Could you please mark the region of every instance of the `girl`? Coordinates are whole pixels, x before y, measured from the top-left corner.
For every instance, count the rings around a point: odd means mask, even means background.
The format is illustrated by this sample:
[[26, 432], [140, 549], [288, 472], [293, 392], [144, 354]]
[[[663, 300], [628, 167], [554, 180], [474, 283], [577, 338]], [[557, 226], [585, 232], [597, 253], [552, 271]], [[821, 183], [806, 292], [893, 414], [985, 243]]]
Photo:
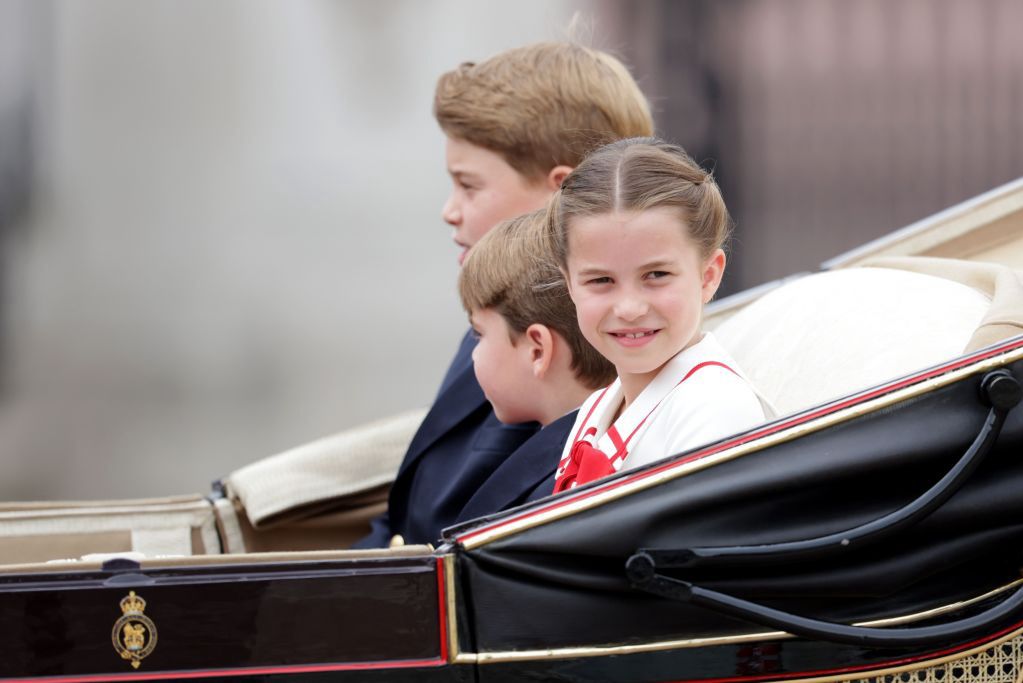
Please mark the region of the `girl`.
[[634, 468], [747, 429], [764, 421], [770, 411], [728, 354], [709, 333], [700, 332], [702, 306], [711, 300], [721, 281], [726, 261], [722, 248], [731, 224], [717, 185], [681, 148], [653, 138], [633, 138], [606, 145], [589, 156], [569, 175], [551, 201], [548, 221], [583, 336], [617, 368], [618, 380], [590, 396], [580, 410], [558, 468], [555, 493], [626, 468]]

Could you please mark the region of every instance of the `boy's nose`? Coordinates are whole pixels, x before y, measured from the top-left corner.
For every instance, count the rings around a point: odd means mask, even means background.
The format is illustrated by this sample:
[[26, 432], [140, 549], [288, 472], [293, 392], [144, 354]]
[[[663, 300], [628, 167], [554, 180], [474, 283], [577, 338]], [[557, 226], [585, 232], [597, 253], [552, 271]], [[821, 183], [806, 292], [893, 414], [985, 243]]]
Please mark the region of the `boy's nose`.
[[459, 225], [461, 221], [461, 213], [453, 196], [449, 196], [442, 208], [442, 219], [450, 225], [455, 226]]

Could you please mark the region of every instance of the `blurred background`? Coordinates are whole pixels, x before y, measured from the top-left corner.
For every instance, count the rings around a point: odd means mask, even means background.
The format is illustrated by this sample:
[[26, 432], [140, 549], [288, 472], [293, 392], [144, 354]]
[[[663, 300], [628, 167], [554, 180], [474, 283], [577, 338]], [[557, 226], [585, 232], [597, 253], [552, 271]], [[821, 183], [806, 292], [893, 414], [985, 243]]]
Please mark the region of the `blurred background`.
[[802, 269], [1023, 174], [1023, 5], [1015, 0], [579, 0], [468, 1], [192, 0], [0, 0], [0, 500], [120, 498], [207, 491], [209, 481], [259, 458], [368, 420], [429, 403], [466, 324], [454, 291], [457, 253], [439, 213], [448, 188], [441, 135], [430, 114], [434, 82], [447, 69], [516, 45], [573, 36], [623, 57], [653, 102], [659, 132], [714, 168], [737, 224], [725, 294]]

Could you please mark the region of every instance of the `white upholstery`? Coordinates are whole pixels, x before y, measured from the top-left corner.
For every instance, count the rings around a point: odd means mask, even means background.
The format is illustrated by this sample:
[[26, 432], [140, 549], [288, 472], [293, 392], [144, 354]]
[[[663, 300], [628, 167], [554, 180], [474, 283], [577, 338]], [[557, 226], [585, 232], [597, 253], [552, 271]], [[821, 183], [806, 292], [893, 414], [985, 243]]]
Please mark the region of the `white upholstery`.
[[715, 328], [715, 334], [756, 386], [774, 405], [781, 416], [867, 388], [961, 355], [990, 305], [992, 299], [974, 288], [939, 277], [889, 268], [853, 268], [810, 275], [776, 289], [741, 310]]

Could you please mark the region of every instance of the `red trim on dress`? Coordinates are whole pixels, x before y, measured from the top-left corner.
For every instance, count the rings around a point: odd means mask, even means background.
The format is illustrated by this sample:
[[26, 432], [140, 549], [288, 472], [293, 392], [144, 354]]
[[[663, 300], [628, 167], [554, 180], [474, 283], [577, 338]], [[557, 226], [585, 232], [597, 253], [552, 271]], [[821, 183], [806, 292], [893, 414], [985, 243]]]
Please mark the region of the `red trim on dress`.
[[[604, 389], [590, 408], [584, 419], [580, 425], [572, 442], [578, 441], [583, 429], [588, 422], [598, 404], [599, 404], [611, 386], [609, 386], [604, 388]], [[595, 427], [594, 432], [595, 434]]]
[[[739, 377], [737, 372], [725, 364], [717, 361], [706, 361], [693, 366], [678, 383], [662, 396], [624, 441], [613, 423], [606, 432], [616, 450], [610, 457], [593, 444], [579, 438], [579, 434], [592, 416], [594, 410], [606, 393], [606, 388], [591, 407], [579, 428], [569, 452], [559, 463], [553, 493], [560, 493], [575, 487], [616, 473], [628, 455], [627, 445], [667, 396], [696, 372], [704, 367], [717, 366], [725, 369]], [[595, 427], [589, 427], [584, 436], [594, 436], [597, 431]]]

